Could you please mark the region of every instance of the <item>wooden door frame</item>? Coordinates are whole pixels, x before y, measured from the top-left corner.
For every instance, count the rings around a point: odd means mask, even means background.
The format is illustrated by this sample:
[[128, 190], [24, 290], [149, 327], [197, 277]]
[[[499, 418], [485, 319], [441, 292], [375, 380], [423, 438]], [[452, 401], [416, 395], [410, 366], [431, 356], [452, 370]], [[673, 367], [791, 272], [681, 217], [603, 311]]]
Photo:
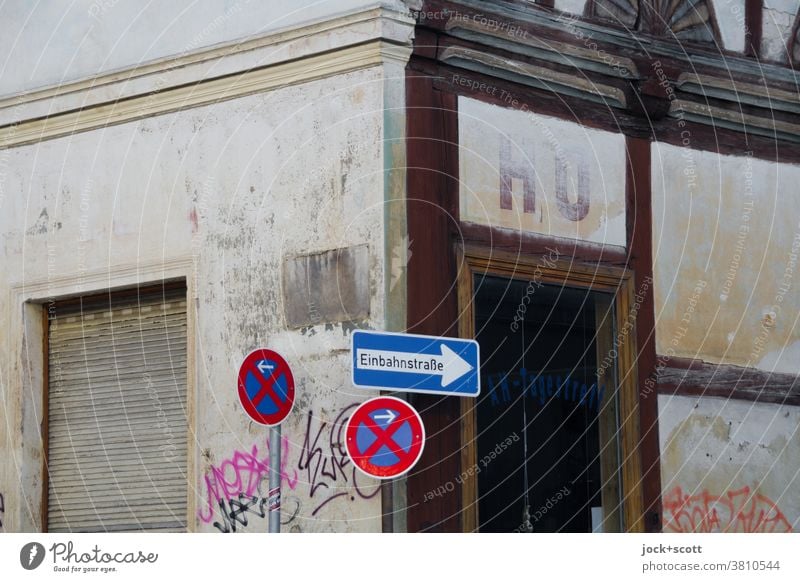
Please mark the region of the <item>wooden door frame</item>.
[[[622, 500], [623, 530], [629, 532], [644, 532], [641, 461], [639, 447], [639, 398], [636, 354], [634, 274], [630, 269], [598, 265], [580, 264], [568, 260], [544, 261], [545, 255], [507, 253], [476, 246], [457, 245], [459, 337], [473, 339], [475, 335], [474, 312], [474, 275], [481, 274], [536, 281], [595, 291], [613, 293], [615, 309], [615, 339], [617, 354], [618, 401], [620, 424], [620, 471], [622, 482]], [[462, 512], [461, 517], [462, 531], [478, 532], [478, 491], [477, 474], [464, 470], [477, 464], [476, 417], [476, 399], [462, 398], [461, 403], [461, 464], [463, 481], [461, 491]]]

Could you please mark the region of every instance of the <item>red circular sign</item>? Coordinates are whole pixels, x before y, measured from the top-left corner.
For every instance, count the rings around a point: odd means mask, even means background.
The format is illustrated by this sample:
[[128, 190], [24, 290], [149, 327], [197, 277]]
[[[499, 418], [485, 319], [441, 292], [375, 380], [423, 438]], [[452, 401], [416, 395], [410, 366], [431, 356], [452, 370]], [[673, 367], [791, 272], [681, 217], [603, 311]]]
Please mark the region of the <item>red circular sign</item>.
[[370, 400], [362, 404], [353, 412], [346, 425], [346, 448], [348, 455], [356, 467], [367, 475], [381, 479], [389, 479], [405, 474], [415, 465], [421, 456], [424, 447], [425, 433], [421, 417], [416, 410], [406, 402], [394, 397], [382, 396]]
[[287, 363], [277, 352], [267, 349], [257, 349], [246, 356], [240, 367], [238, 378], [238, 393], [243, 408], [253, 421], [270, 426], [280, 424], [291, 411], [294, 403], [295, 393], [294, 379]]

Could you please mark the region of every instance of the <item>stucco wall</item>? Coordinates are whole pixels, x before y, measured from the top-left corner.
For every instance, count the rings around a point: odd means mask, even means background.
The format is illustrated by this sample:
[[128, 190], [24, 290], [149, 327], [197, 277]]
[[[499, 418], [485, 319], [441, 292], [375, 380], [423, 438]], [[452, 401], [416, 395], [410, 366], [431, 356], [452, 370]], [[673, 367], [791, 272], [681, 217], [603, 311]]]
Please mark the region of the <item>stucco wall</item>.
[[723, 48], [730, 51], [743, 52], [745, 48], [745, 33], [746, 29], [745, 14], [745, 0], [712, 0], [713, 9], [722, 42]]
[[[625, 157], [623, 136], [534, 113], [508, 96], [510, 109], [463, 97], [459, 99], [459, 130], [460, 220], [520, 231], [625, 247]], [[504, 100], [506, 92], [485, 83], [481, 90]], [[509, 194], [504, 202], [503, 187]]]
[[795, 194], [800, 178], [800, 165], [774, 164], [747, 156], [725, 156], [655, 143], [652, 150], [653, 247], [656, 324], [656, 346], [658, 354], [702, 359], [709, 362], [753, 366], [764, 370], [794, 373], [800, 372], [800, 328], [797, 315], [800, 311], [800, 277], [797, 260], [800, 249], [800, 200]]
[[790, 33], [800, 6], [800, 0], [765, 0], [763, 5], [762, 22], [762, 32], [761, 55], [763, 59], [787, 63], [788, 59], [787, 49], [790, 43]]
[[664, 528], [664, 532], [713, 531], [760, 532], [797, 531], [800, 525], [800, 408], [796, 407], [721, 399], [661, 395], [658, 400]]
[[[385, 69], [376, 67], [340, 76], [0, 152], [4, 182], [0, 230], [5, 254], [0, 279], [0, 312], [5, 332], [0, 337], [0, 368], [3, 390], [0, 439], [0, 494], [4, 494], [6, 530], [37, 530], [42, 485], [39, 433], [41, 378], [22, 369], [34, 357], [23, 348], [24, 341], [41, 341], [20, 312], [29, 287], [46, 298], [50, 286], [57, 294], [83, 292], [158, 279], [160, 265], [172, 273], [176, 264], [185, 265], [192, 307], [189, 327], [194, 397], [189, 419], [194, 438], [194, 473], [190, 477], [194, 525], [200, 530], [266, 531], [267, 521], [250, 513], [248, 525], [221, 516], [218, 508], [240, 493], [255, 494], [268, 465], [267, 429], [247, 421], [238, 401], [235, 376], [243, 356], [260, 345], [280, 351], [293, 367], [297, 388], [296, 408], [284, 425], [284, 527], [288, 530], [380, 531], [379, 483], [355, 473], [342, 448], [339, 424], [370, 392], [357, 392], [350, 386], [348, 360], [350, 333], [355, 326], [385, 327], [385, 195], [384, 108], [387, 102]], [[370, 290], [369, 317], [358, 322], [325, 324], [323, 313], [318, 325], [290, 331], [285, 323], [281, 272], [285, 260], [296, 255], [360, 245], [368, 246], [368, 268], [353, 275]]]
[[554, 8], [560, 11], [571, 14], [582, 15], [585, 9], [586, 0], [555, 0], [554, 4]]

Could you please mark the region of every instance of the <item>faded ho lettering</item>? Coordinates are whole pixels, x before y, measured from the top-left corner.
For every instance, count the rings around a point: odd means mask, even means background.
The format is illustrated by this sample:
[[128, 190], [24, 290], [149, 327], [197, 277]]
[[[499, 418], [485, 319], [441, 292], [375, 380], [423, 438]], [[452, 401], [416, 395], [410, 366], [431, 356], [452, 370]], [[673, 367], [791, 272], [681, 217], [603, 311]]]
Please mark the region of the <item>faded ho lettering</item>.
[[513, 188], [512, 180], [517, 179], [522, 182], [523, 194], [523, 213], [535, 213], [536, 208], [535, 197], [535, 185], [536, 177], [534, 169], [534, 162], [532, 152], [520, 163], [516, 163], [512, 154], [512, 144], [509, 138], [503, 135], [500, 140], [500, 153], [499, 157], [500, 173], [500, 208], [504, 210], [512, 210]]
[[[556, 206], [560, 214], [569, 221], [577, 222], [586, 218], [590, 209], [590, 166], [584, 151], [566, 151], [556, 147], [554, 158], [555, 168], [555, 190]], [[513, 210], [513, 179], [521, 182], [523, 194], [523, 213], [532, 214], [536, 212], [536, 176], [533, 151], [527, 146], [520, 160], [516, 159], [512, 152], [512, 141], [503, 134], [500, 138], [499, 167], [499, 176], [500, 208], [504, 210]], [[570, 202], [569, 187], [570, 182], [574, 183], [576, 202]], [[570, 166], [574, 166], [577, 179], [570, 181]]]
[[590, 207], [589, 194], [589, 165], [583, 152], [572, 152], [571, 156], [575, 163], [577, 174], [577, 200], [574, 204], [569, 200], [567, 184], [568, 180], [568, 168], [567, 159], [564, 154], [556, 152], [555, 190], [558, 210], [567, 219], [575, 222], [583, 220], [588, 215]]

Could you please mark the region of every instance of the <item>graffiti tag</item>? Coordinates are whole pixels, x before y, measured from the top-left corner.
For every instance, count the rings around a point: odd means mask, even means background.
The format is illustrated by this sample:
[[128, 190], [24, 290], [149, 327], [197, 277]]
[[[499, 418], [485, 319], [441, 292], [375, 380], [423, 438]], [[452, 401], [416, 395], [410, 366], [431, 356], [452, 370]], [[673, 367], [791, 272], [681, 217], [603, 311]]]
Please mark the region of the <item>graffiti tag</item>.
[[695, 495], [685, 494], [679, 485], [663, 496], [665, 530], [672, 532], [695, 532], [699, 533], [724, 532], [754, 533], [759, 532], [792, 532], [791, 525], [774, 501], [763, 495], [754, 492], [747, 486], [715, 495], [704, 490]]
[[[250, 451], [237, 451], [228, 459], [216, 466], [210, 467], [205, 476], [205, 486], [207, 494], [207, 501], [205, 509], [199, 511], [198, 516], [203, 522], [208, 523], [212, 521], [216, 508], [219, 507], [222, 515], [230, 515], [225, 506], [235, 502], [242, 503], [242, 496], [246, 499], [261, 498], [259, 489], [262, 479], [268, 480], [270, 460], [268, 438], [262, 458], [258, 445], [253, 445]], [[297, 487], [297, 472], [293, 471], [291, 477], [287, 469], [289, 442], [286, 437], [282, 437], [281, 442], [282, 457], [281, 462], [281, 485], [293, 490]], [[246, 512], [252, 508], [248, 505]]]
[[[354, 404], [343, 409], [332, 423], [322, 420], [311, 411], [307, 413], [304, 434], [298, 458], [287, 437], [281, 438], [281, 484], [298, 494], [298, 483], [302, 484], [311, 506], [310, 516], [314, 517], [328, 504], [338, 499], [352, 501], [373, 498], [380, 492], [380, 485], [366, 489], [358, 482], [359, 473], [347, 455], [344, 442], [345, 425], [351, 413], [358, 405]], [[203, 523], [212, 523], [222, 533], [229, 533], [246, 528], [255, 518], [263, 519], [268, 515], [269, 443], [262, 452], [256, 444], [248, 451], [236, 451], [220, 464], [209, 468], [204, 478], [206, 501], [197, 516]], [[300, 497], [293, 496], [289, 505], [291, 516], [287, 518], [284, 510], [284, 525], [292, 522], [301, 511]], [[296, 463], [289, 458], [293, 456], [297, 459]]]
[[[314, 429], [314, 417], [311, 411], [308, 412], [304, 439], [298, 466], [298, 470], [305, 472], [309, 489], [309, 498], [316, 499], [317, 503], [310, 515], [315, 516], [324, 506], [338, 498], [350, 496], [351, 501], [355, 500], [354, 493], [363, 499], [370, 499], [380, 492], [380, 485], [372, 491], [364, 492], [359, 486], [357, 479], [358, 472], [346, 453], [344, 438], [345, 425], [351, 413], [359, 405], [353, 404], [341, 411], [328, 429], [328, 423], [323, 421]], [[320, 494], [327, 493], [326, 497], [320, 501]], [[327, 440], [322, 436], [327, 427]], [[352, 485], [352, 493], [348, 485]]]

